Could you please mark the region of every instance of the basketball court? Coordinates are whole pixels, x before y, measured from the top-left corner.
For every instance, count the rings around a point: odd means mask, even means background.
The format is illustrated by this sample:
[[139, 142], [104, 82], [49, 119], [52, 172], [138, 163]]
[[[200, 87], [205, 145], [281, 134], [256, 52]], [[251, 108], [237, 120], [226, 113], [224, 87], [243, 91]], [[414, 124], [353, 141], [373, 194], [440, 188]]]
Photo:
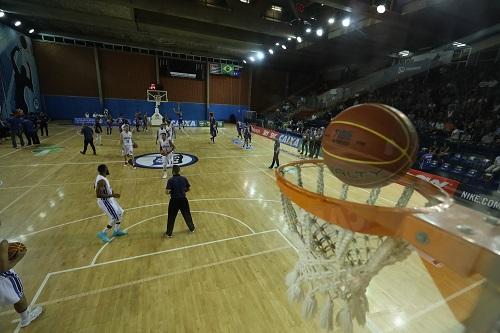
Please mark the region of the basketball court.
[[[165, 193], [161, 170], [124, 167], [119, 152], [118, 135], [104, 136], [103, 145], [97, 147], [98, 156], [80, 154], [82, 139], [73, 125], [51, 125], [51, 135], [41, 145], [62, 147], [59, 152], [37, 155], [29, 149], [11, 150], [1, 146], [1, 179], [0, 196], [3, 234], [11, 235], [8, 241], [21, 241], [29, 248], [29, 254], [16, 269], [23, 278], [28, 297], [46, 308], [42, 317], [23, 330], [27, 332], [235, 332], [320, 332], [317, 321], [304, 321], [300, 315], [300, 305], [289, 305], [284, 278], [297, 260], [296, 247], [283, 232], [284, 220], [274, 170], [267, 169], [272, 155], [272, 140], [254, 135], [252, 150], [243, 150], [232, 141], [236, 130], [230, 126], [220, 129], [216, 144], [210, 144], [208, 128], [187, 128], [177, 132], [176, 150], [198, 157], [198, 162], [182, 168], [181, 173], [190, 179], [192, 189], [188, 196], [197, 230], [190, 235], [179, 215], [172, 239], [164, 239], [168, 198]], [[471, 310], [484, 282], [482, 277], [463, 278], [413, 251], [404, 261], [384, 268], [371, 282], [367, 291], [369, 310], [365, 327], [355, 326], [355, 332], [462, 332], [462, 322]], [[130, 232], [127, 236], [104, 245], [95, 235], [107, 220], [96, 204], [93, 186], [97, 165], [105, 162], [110, 168], [110, 181], [114, 189], [121, 194], [120, 202], [125, 210], [124, 227]], [[0, 313], [0, 332], [18, 331], [18, 316], [9, 308]], [[136, 154], [154, 153], [156, 148], [153, 134], [140, 132], [135, 138], [139, 146]], [[282, 155], [282, 164], [297, 160], [296, 151], [286, 148]]]

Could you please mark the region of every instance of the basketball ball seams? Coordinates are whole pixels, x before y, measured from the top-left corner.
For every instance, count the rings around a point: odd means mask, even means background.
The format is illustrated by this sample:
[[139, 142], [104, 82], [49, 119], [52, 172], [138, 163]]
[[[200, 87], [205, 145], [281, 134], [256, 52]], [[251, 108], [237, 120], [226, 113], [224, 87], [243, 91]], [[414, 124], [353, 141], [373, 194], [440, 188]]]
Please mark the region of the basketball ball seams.
[[335, 176], [346, 184], [362, 187], [381, 187], [404, 175], [416, 158], [416, 152], [418, 148], [418, 136], [410, 120], [401, 112], [387, 105], [371, 104], [361, 104], [346, 109], [331, 121], [325, 132], [322, 149], [324, 156], [325, 162], [330, 170]]
[[[386, 142], [390, 144], [398, 150], [399, 150], [402, 156], [394, 160], [390, 161], [381, 162], [373, 161], [360, 161], [348, 159], [345, 161], [356, 163], [379, 164], [390, 164], [401, 159], [404, 155], [411, 163], [412, 159], [408, 154], [407, 151], [401, 147], [395, 142], [382, 134], [374, 130], [363, 125], [347, 121], [335, 120], [330, 123], [330, 125], [335, 124], [341, 124], [356, 127], [360, 129], [364, 130], [378, 137]], [[334, 154], [327, 152], [327, 154], [335, 158], [343, 160], [345, 158]]]

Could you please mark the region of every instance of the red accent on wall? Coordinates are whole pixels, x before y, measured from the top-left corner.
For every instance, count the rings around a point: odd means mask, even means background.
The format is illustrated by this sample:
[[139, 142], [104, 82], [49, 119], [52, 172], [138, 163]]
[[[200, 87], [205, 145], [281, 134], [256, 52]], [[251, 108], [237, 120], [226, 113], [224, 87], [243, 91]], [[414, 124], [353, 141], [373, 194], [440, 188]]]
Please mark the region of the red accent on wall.
[[154, 56], [130, 53], [103, 50], [99, 50], [99, 56], [103, 94], [104, 98], [142, 99], [146, 99], [146, 91], [150, 83], [156, 81], [155, 66], [155, 60]]
[[94, 53], [93, 49], [89, 48], [41, 42], [34, 40], [33, 46], [40, 84], [42, 94], [53, 95], [82, 96], [98, 96], [96, 69], [94, 61]]

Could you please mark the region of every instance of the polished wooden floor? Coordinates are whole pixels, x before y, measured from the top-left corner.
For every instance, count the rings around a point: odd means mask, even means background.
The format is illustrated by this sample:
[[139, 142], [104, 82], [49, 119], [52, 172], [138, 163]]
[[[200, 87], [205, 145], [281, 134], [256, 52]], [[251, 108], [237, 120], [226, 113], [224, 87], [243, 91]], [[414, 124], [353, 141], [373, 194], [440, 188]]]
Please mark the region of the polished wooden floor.
[[[208, 128], [192, 128], [179, 133], [175, 143], [178, 151], [197, 155], [199, 162], [182, 170], [193, 185], [189, 197], [197, 230], [195, 234], [188, 234], [180, 214], [171, 240], [162, 239], [168, 202], [160, 170], [123, 167], [117, 133], [105, 137], [96, 156], [79, 154], [83, 139], [72, 126], [51, 124], [49, 138], [43, 138], [42, 146], [62, 147], [59, 151], [44, 150], [33, 152], [28, 148], [13, 150], [7, 142], [0, 144], [0, 234], [4, 239], [23, 241], [30, 251], [16, 269], [23, 279], [28, 297], [45, 306], [45, 314], [23, 331], [35, 332], [321, 332], [316, 320], [307, 323], [301, 319], [299, 306], [288, 304], [284, 277], [296, 262], [296, 253], [281, 233], [283, 218], [273, 171], [268, 169], [272, 155], [272, 142], [262, 137], [254, 137], [254, 149], [246, 151], [232, 143], [234, 127], [221, 128], [216, 144], [209, 144]], [[355, 332], [459, 332], [482, 282], [479, 278], [462, 279], [446, 269], [433, 267], [414, 253], [405, 261], [383, 269], [370, 285], [368, 291], [370, 311], [366, 328], [355, 327]], [[97, 164], [108, 163], [112, 187], [122, 195], [119, 201], [126, 211], [123, 224], [130, 234], [105, 246], [94, 236], [107, 222], [97, 206], [93, 188]], [[0, 332], [15, 332], [17, 315], [9, 307], [0, 312]], [[141, 133], [135, 136], [139, 144], [136, 154], [155, 152], [154, 136], [150, 133]], [[282, 164], [297, 159], [294, 151], [281, 153]]]

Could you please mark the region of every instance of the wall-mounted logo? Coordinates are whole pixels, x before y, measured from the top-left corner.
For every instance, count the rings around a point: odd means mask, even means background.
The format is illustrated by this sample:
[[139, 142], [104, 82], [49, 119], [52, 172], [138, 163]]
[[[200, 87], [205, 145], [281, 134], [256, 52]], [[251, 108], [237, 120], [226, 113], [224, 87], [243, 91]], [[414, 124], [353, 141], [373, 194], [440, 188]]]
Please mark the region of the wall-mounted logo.
[[[138, 155], [135, 160], [137, 167], [155, 169], [163, 169], [163, 164], [162, 155], [158, 153], [152, 153], [148, 154]], [[194, 155], [183, 153], [174, 153], [174, 164], [183, 167], [191, 165], [197, 162], [198, 158]]]

